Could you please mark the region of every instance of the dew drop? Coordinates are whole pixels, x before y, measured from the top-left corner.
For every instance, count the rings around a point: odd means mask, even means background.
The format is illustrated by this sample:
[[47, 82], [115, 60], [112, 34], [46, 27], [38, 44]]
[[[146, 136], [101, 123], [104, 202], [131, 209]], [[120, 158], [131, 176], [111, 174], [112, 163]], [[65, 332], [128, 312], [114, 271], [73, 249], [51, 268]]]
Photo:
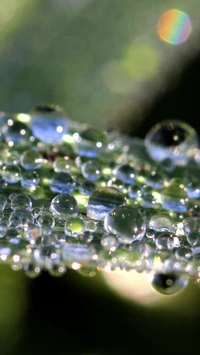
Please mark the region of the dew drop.
[[22, 187], [26, 188], [30, 188], [38, 185], [40, 180], [39, 175], [38, 176], [37, 172], [33, 171], [26, 171], [22, 173], [21, 184]]
[[66, 194], [72, 193], [75, 189], [75, 183], [71, 176], [67, 173], [62, 172], [60, 173], [55, 173], [50, 183], [50, 187], [51, 191], [59, 193]]
[[178, 165], [185, 165], [190, 157], [194, 154], [194, 150], [198, 147], [198, 140], [197, 135], [195, 131], [191, 126], [184, 122], [180, 121], [172, 120], [164, 121], [151, 128], [147, 135], [145, 139], [145, 145], [149, 154], [154, 160], [158, 161], [162, 161], [165, 159], [170, 159]]
[[101, 176], [101, 168], [97, 161], [91, 160], [84, 163], [81, 168], [82, 174], [84, 178], [90, 181], [94, 181], [98, 180]]
[[31, 209], [32, 205], [32, 202], [29, 196], [24, 194], [17, 194], [12, 198], [11, 203], [11, 208], [14, 210], [21, 208], [27, 209]]
[[170, 295], [175, 294], [184, 289], [188, 284], [188, 279], [184, 276], [179, 275], [174, 273], [166, 273], [168, 274], [162, 273], [157, 273], [152, 275], [151, 273], [149, 276], [149, 280], [152, 287], [158, 292], [165, 295]]
[[100, 130], [93, 128], [87, 128], [85, 130], [78, 134], [78, 133], [74, 134], [74, 138], [76, 143], [75, 145], [75, 149], [80, 156], [86, 156], [92, 158], [94, 158], [98, 156], [104, 152], [106, 144], [107, 144], [107, 137], [106, 133], [101, 130]]
[[73, 232], [71, 233], [79, 234], [83, 232], [85, 227], [85, 224], [83, 220], [77, 217], [75, 218], [71, 217], [73, 218], [68, 218], [68, 219], [65, 223], [65, 228], [69, 229]]
[[121, 206], [111, 211], [105, 218], [104, 222], [104, 226], [107, 232], [117, 235], [118, 238], [121, 243], [129, 244], [136, 240], [141, 240], [146, 232], [146, 225], [142, 216], [142, 214], [135, 209], [131, 207]]
[[15, 184], [16, 183], [20, 180], [21, 176], [21, 169], [17, 166], [4, 166], [2, 172], [2, 176], [3, 180], [11, 184]]
[[23, 168], [27, 170], [34, 170], [40, 168], [43, 162], [43, 160], [39, 153], [35, 151], [31, 150], [26, 150], [22, 155], [20, 159], [20, 163]]
[[40, 105], [35, 108], [31, 113], [31, 123], [30, 121], [32, 131], [34, 136], [41, 141], [47, 143], [58, 143], [62, 141], [63, 135], [67, 133], [68, 129], [68, 122], [67, 118], [61, 108], [57, 106], [51, 105]]
[[104, 188], [100, 188], [96, 189], [92, 195], [90, 196], [87, 207], [87, 216], [92, 219], [101, 220], [103, 220], [108, 213], [113, 209], [123, 204], [125, 201], [124, 195], [118, 190], [112, 187], [106, 187]]
[[174, 230], [174, 224], [171, 218], [167, 213], [161, 212], [159, 213], [158, 213], [151, 218], [149, 222], [149, 228], [153, 229], [153, 230], [162, 232], [163, 231], [173, 232]]
[[116, 178], [122, 181], [123, 183], [131, 185], [135, 183], [135, 181], [137, 174], [136, 170], [128, 164], [123, 164], [125, 165], [120, 165], [115, 168], [113, 172]]
[[119, 244], [119, 242], [116, 237], [111, 234], [109, 236], [109, 234], [107, 235], [103, 235], [101, 239], [101, 244], [104, 248], [105, 249], [113, 252], [114, 251], [118, 248]]
[[51, 207], [50, 207], [52, 212], [59, 215], [70, 216], [76, 217], [78, 213], [78, 205], [76, 199], [72, 196], [68, 194], [60, 194], [53, 198], [53, 199], [51, 203]]

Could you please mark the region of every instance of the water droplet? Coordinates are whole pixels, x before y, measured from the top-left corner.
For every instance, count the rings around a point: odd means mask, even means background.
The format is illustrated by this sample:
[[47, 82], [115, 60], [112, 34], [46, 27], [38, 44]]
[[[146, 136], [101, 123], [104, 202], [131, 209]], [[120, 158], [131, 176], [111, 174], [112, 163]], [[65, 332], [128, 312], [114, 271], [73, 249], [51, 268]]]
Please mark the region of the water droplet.
[[85, 229], [91, 232], [95, 232], [97, 228], [96, 222], [91, 220], [90, 220], [86, 222], [85, 225]]
[[69, 173], [71, 169], [72, 165], [72, 163], [68, 157], [63, 157], [65, 158], [58, 157], [53, 163], [53, 167], [55, 172], [59, 173], [60, 172], [67, 172]]
[[1, 194], [0, 195], [0, 212], [3, 212], [7, 204], [7, 199], [5, 195]]
[[75, 149], [80, 156], [86, 156], [92, 158], [94, 158], [98, 156], [104, 152], [107, 142], [107, 137], [106, 133], [101, 130], [100, 130], [93, 128], [88, 128], [86, 129], [80, 133], [76, 133], [74, 134], [74, 138], [76, 143], [75, 145]]
[[18, 165], [20, 160], [20, 155], [16, 152], [12, 152], [12, 154], [10, 153], [8, 153], [8, 155], [5, 160], [5, 165]]
[[29, 196], [24, 194], [17, 194], [12, 198], [11, 203], [11, 208], [14, 210], [23, 208], [26, 209], [31, 209], [32, 205], [32, 202]]
[[130, 198], [137, 198], [142, 196], [142, 186], [138, 184], [130, 186], [128, 188], [128, 193]]
[[65, 223], [65, 228], [70, 229], [72, 233], [73, 234], [74, 234], [78, 235], [84, 231], [85, 225], [83, 220], [77, 217], [78, 218], [75, 218], [71, 217], [73, 218], [68, 218], [68, 219]]
[[116, 235], [121, 243], [129, 244], [136, 240], [141, 240], [146, 232], [146, 225], [142, 216], [142, 214], [135, 209], [130, 207], [122, 206], [113, 210], [105, 217], [104, 224], [106, 231]]
[[150, 228], [147, 228], [146, 232], [146, 236], [150, 239], [153, 239], [155, 236], [155, 230]]
[[173, 232], [174, 230], [174, 224], [171, 218], [167, 213], [161, 212], [159, 213], [158, 213], [151, 218], [149, 222], [149, 226], [150, 228], [155, 230], [156, 231], [164, 231]]
[[164, 179], [163, 175], [157, 172], [156, 172], [153, 170], [152, 172], [146, 175], [146, 182], [147, 186], [149, 186], [157, 190], [159, 190], [163, 188], [164, 184]]
[[24, 140], [28, 140], [26, 139], [29, 138], [30, 134], [29, 130], [26, 124], [16, 120], [16, 117], [10, 117], [9, 119], [8, 117], [7, 126], [6, 124], [3, 128], [3, 133], [5, 137], [8, 142], [15, 142], [13, 143], [19, 142]]
[[51, 203], [51, 211], [56, 214], [60, 215], [71, 216], [76, 217], [76, 216], [78, 213], [78, 205], [76, 199], [72, 196], [68, 194], [60, 194], [55, 197], [54, 198]]
[[185, 247], [181, 246], [182, 247], [177, 248], [175, 252], [175, 257], [178, 259], [183, 260], [187, 260], [191, 258], [192, 256], [192, 251], [189, 247]]
[[186, 212], [188, 208], [188, 200], [185, 186], [184, 185], [182, 180], [177, 178], [173, 178], [170, 182], [168, 187], [165, 188], [160, 192], [162, 207], [167, 210], [171, 210], [179, 212]]
[[48, 268], [48, 271], [50, 275], [56, 277], [60, 277], [64, 275], [66, 273], [67, 269], [65, 265], [64, 265], [53, 263], [52, 262]]
[[0, 223], [0, 238], [4, 237], [5, 233], [6, 235], [7, 229], [7, 224], [5, 223]]
[[21, 169], [17, 166], [4, 166], [2, 172], [2, 176], [3, 180], [7, 182], [12, 184], [16, 183], [20, 180], [21, 176]]
[[48, 143], [58, 143], [62, 141], [63, 135], [67, 134], [68, 128], [68, 122], [67, 118], [60, 107], [51, 105], [41, 105], [31, 112], [31, 128], [34, 136], [43, 142]]
[[200, 182], [197, 180], [196, 182], [194, 178], [193, 177], [193, 181], [192, 181], [188, 184], [186, 188], [187, 194], [190, 199], [193, 199], [200, 198]]
[[83, 231], [85, 232], [80, 235], [80, 240], [84, 242], [89, 243], [93, 240], [94, 236], [92, 232], [93, 231]]
[[101, 168], [97, 161], [87, 161], [82, 165], [81, 170], [83, 177], [90, 181], [94, 181], [98, 180], [101, 176]]
[[37, 265], [30, 263], [32, 264], [24, 264], [23, 267], [24, 272], [26, 276], [30, 278], [34, 278], [38, 277], [41, 273], [41, 268]]
[[151, 129], [146, 136], [145, 141], [145, 145], [149, 154], [154, 160], [159, 161], [169, 158], [178, 165], [185, 165], [187, 162], [189, 157], [193, 156], [195, 148], [198, 148], [198, 140], [197, 135], [195, 131], [191, 126], [184, 122], [173, 120], [169, 121], [164, 121], [158, 124]]
[[123, 164], [125, 165], [120, 165], [115, 168], [113, 172], [116, 178], [121, 180], [123, 183], [131, 185], [135, 183], [135, 181], [137, 174], [136, 170], [128, 164]]
[[10, 224], [11, 224], [17, 227], [19, 226], [24, 227], [22, 226], [29, 225], [31, 223], [33, 223], [33, 219], [31, 214], [28, 210], [20, 208], [21, 209], [17, 209], [10, 214], [9, 219]]
[[62, 173], [56, 173], [53, 177], [50, 183], [50, 187], [51, 191], [60, 193], [64, 194], [68, 194], [73, 192], [75, 189], [76, 184], [75, 183], [71, 176], [67, 173], [66, 173], [60, 172]]
[[186, 287], [188, 283], [188, 279], [184, 276], [179, 275], [174, 273], [166, 273], [168, 274], [162, 273], [157, 273], [149, 276], [149, 280], [151, 284], [152, 287], [158, 292], [165, 295], [171, 295], [176, 293], [182, 290]]
[[187, 235], [191, 232], [193, 231], [197, 231], [200, 232], [200, 217], [189, 217], [183, 220], [183, 230], [185, 235]]
[[79, 187], [77, 188], [79, 188], [79, 192], [82, 194], [90, 195], [94, 192], [95, 188], [95, 184], [92, 182], [87, 180], [83, 180], [85, 181], [81, 182]]
[[38, 225], [41, 227], [46, 227], [44, 226], [50, 227], [50, 231], [51, 233], [51, 228], [54, 227], [55, 223], [55, 221], [53, 217], [50, 213], [43, 213], [37, 220]]
[[198, 244], [199, 241], [200, 243], [200, 232], [196, 230], [193, 230], [189, 232], [187, 236], [187, 240], [190, 245], [193, 246], [194, 246]]
[[35, 151], [31, 150], [26, 150], [22, 155], [20, 159], [20, 163], [23, 168], [27, 170], [34, 170], [40, 168], [43, 162], [43, 160], [39, 153]]
[[101, 220], [103, 220], [108, 213], [113, 209], [123, 204], [125, 201], [124, 195], [118, 190], [112, 187], [107, 187], [103, 188], [100, 188], [96, 189], [89, 199], [87, 209], [87, 216], [92, 219]]
[[166, 233], [163, 233], [159, 234], [156, 238], [156, 245], [158, 249], [163, 250], [173, 249], [174, 245], [174, 240], [172, 236], [170, 234]]
[[119, 242], [115, 236], [111, 235], [103, 235], [101, 239], [101, 244], [104, 248], [105, 249], [113, 252], [114, 251], [118, 248], [119, 244]]
[[21, 186], [25, 188], [30, 188], [38, 185], [40, 180], [39, 175], [34, 171], [27, 171], [23, 172], [21, 180]]

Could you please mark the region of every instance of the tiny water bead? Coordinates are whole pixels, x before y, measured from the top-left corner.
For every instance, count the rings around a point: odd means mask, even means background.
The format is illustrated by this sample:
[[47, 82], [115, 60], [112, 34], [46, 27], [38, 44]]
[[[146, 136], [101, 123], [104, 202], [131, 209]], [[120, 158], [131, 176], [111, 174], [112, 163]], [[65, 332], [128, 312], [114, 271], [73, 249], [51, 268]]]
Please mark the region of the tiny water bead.
[[180, 178], [174, 178], [170, 180], [169, 185], [162, 190], [160, 194], [161, 198], [162, 207], [167, 210], [171, 210], [179, 212], [186, 212], [188, 209], [188, 197], [187, 195], [185, 186], [183, 182]]
[[101, 244], [105, 249], [113, 252], [114, 251], [118, 248], [119, 244], [119, 242], [117, 238], [111, 234], [107, 234], [109, 235], [103, 235], [101, 239]]
[[68, 194], [60, 194], [53, 198], [53, 199], [51, 203], [51, 211], [56, 214], [58, 215], [71, 216], [76, 217], [78, 213], [78, 205], [76, 199], [72, 196]]
[[184, 122], [173, 120], [168, 121], [164, 121], [158, 124], [151, 129], [146, 136], [145, 141], [145, 145], [149, 154], [151, 158], [157, 161], [162, 161], [165, 159], [170, 159], [178, 165], [185, 165], [190, 157], [194, 156], [194, 150], [198, 148], [198, 139], [197, 135], [195, 131], [191, 126]]
[[157, 274], [150, 275], [149, 278], [152, 287], [157, 291], [165, 295], [172, 295], [182, 290], [186, 287], [188, 283], [188, 279], [184, 276], [173, 273], [166, 274], [164, 273], [155, 273]]
[[90, 218], [98, 220], [103, 220], [111, 210], [121, 205], [125, 202], [125, 198], [123, 194], [118, 190], [116, 188], [110, 187], [106, 187], [104, 188], [100, 188], [96, 189], [92, 195], [90, 196], [87, 207], [87, 216]]
[[47, 143], [59, 143], [62, 141], [63, 137], [68, 131], [68, 120], [62, 109], [60, 107], [52, 105], [47, 105], [43, 104], [43, 105], [38, 106], [30, 113], [31, 119], [30, 123], [32, 131], [34, 136], [42, 142]]
[[146, 225], [143, 218], [142, 214], [135, 209], [130, 207], [122, 206], [113, 210], [105, 217], [104, 224], [106, 231], [116, 235], [121, 243], [129, 244], [136, 240], [141, 240], [145, 234], [146, 229]]
[[23, 168], [27, 170], [34, 170], [40, 168], [43, 162], [43, 160], [39, 153], [37, 151], [31, 150], [33, 151], [29, 150], [31, 151], [25, 151], [22, 155], [20, 159], [20, 163]]

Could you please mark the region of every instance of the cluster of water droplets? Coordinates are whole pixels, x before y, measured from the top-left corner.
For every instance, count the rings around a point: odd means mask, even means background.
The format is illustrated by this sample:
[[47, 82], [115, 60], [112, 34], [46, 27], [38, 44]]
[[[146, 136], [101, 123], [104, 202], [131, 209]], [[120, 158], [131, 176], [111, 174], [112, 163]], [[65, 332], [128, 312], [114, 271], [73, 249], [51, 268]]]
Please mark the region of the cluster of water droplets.
[[53, 276], [62, 276], [69, 267], [85, 275], [94, 276], [97, 270], [111, 271], [116, 269], [131, 270], [148, 273], [151, 284], [158, 291], [165, 294], [171, 294], [177, 292], [186, 286], [190, 278], [199, 283], [200, 277], [200, 165], [198, 138], [193, 128], [183, 122], [175, 121], [162, 122], [151, 129], [144, 140], [126, 136], [114, 131], [105, 131], [82, 124], [77, 124], [69, 119], [60, 107], [49, 105], [40, 105], [28, 114], [21, 113], [13, 115], [1, 113], [0, 120], [1, 129], [0, 142], [0, 262], [9, 264], [15, 270], [23, 270], [29, 277], [37, 277], [44, 268]]

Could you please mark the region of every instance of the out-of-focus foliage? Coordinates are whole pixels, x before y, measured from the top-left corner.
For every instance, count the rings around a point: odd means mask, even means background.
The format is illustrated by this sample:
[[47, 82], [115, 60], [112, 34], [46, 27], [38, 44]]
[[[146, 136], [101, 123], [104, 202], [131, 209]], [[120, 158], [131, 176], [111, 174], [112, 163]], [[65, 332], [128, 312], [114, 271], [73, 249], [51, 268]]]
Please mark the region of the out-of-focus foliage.
[[[139, 120], [145, 107], [151, 104], [156, 95], [160, 94], [165, 90], [169, 80], [173, 76], [175, 83], [177, 79], [175, 74], [181, 70], [182, 65], [198, 50], [199, 46], [196, 36], [198, 29], [198, 12], [200, 5], [199, 1], [179, 0], [175, 3], [171, 0], [164, 1], [100, 0], [8, 0], [1, 0], [0, 12], [0, 76], [1, 80], [0, 103], [2, 110], [11, 111], [26, 111], [39, 102], [55, 102], [64, 107], [72, 119], [105, 125], [117, 124], [116, 117], [120, 120], [124, 111], [131, 109], [135, 114], [135, 119]], [[191, 22], [191, 33], [185, 42], [178, 45], [171, 45], [160, 38], [157, 29], [158, 20], [164, 12], [175, 7], [186, 14]], [[181, 21], [168, 17], [166, 26], [170, 30], [164, 33], [175, 39], [183, 35], [187, 29]]]

